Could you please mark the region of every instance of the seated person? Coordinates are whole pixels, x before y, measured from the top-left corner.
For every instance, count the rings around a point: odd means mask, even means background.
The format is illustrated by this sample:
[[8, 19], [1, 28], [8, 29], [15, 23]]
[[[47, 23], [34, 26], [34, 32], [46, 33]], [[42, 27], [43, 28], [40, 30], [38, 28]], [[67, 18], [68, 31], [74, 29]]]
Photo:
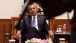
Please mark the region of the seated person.
[[18, 38], [20, 34], [21, 36], [21, 42], [23, 42], [23, 43], [27, 40], [32, 39], [30, 38], [35, 38], [46, 39], [46, 35], [44, 34], [49, 34], [50, 36], [54, 36], [54, 34], [50, 29], [47, 23], [46, 22], [46, 18], [42, 16], [39, 16], [38, 13], [38, 9], [34, 4], [30, 4], [28, 7], [28, 11], [30, 15], [31, 14], [32, 15], [24, 16], [20, 26], [20, 30], [18, 31], [17, 32], [17, 36]]

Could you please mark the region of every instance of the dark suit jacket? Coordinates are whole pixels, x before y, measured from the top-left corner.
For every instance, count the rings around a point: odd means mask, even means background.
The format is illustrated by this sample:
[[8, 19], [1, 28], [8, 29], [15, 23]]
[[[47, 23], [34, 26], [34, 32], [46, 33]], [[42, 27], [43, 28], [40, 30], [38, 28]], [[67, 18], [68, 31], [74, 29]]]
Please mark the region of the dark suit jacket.
[[[60, 15], [65, 12], [68, 11], [70, 12], [73, 8], [74, 10], [74, 8], [76, 5], [76, 0], [40, 0], [41, 3], [44, 11], [45, 17], [48, 19], [50, 19], [56, 16]], [[31, 1], [32, 1], [33, 0], [31, 0]]]
[[36, 28], [31, 26], [31, 22], [32, 18], [30, 14], [29, 16], [24, 16], [20, 27], [21, 32], [22, 36], [22, 41], [24, 41], [28, 39], [34, 38], [38, 38], [45, 39], [46, 38], [45, 33], [48, 34], [49, 29], [50, 29], [47, 23], [46, 24], [46, 19], [42, 16], [37, 16], [38, 24], [38, 30], [36, 30]]

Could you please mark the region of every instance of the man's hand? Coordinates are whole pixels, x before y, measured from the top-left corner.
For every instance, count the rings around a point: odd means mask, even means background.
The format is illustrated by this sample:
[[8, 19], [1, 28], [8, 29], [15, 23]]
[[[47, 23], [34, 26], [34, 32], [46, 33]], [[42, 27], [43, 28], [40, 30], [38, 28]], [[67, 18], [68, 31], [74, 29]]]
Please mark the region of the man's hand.
[[54, 38], [54, 34], [52, 30], [50, 30], [49, 32], [49, 36], [50, 35], [53, 40]]
[[21, 33], [20, 29], [19, 31], [18, 29], [16, 36], [17, 39], [19, 40]]

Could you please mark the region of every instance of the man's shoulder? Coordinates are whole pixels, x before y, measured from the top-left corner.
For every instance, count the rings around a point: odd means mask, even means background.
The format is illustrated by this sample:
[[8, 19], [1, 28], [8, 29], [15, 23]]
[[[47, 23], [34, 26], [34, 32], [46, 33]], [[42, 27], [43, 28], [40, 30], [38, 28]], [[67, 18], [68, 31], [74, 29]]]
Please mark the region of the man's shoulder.
[[38, 15], [38, 17], [45, 19], [45, 17], [41, 15]]
[[30, 16], [32, 15], [28, 15], [24, 16], [24, 18], [32, 17]]

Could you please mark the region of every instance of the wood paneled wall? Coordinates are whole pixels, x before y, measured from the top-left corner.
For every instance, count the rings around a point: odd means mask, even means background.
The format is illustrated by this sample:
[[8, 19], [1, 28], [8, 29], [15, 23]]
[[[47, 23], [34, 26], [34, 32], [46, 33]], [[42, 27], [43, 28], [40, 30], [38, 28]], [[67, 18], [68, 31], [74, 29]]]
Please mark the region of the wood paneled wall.
[[4, 27], [4, 35], [6, 33], [10, 33], [11, 31], [10, 32], [11, 28], [11, 23], [12, 25], [11, 19], [0, 19], [0, 25], [3, 25]]
[[6, 43], [4, 42], [8, 43], [9, 38], [10, 40], [10, 34], [11, 36], [10, 32], [11, 34], [11, 19], [0, 19], [0, 43]]

